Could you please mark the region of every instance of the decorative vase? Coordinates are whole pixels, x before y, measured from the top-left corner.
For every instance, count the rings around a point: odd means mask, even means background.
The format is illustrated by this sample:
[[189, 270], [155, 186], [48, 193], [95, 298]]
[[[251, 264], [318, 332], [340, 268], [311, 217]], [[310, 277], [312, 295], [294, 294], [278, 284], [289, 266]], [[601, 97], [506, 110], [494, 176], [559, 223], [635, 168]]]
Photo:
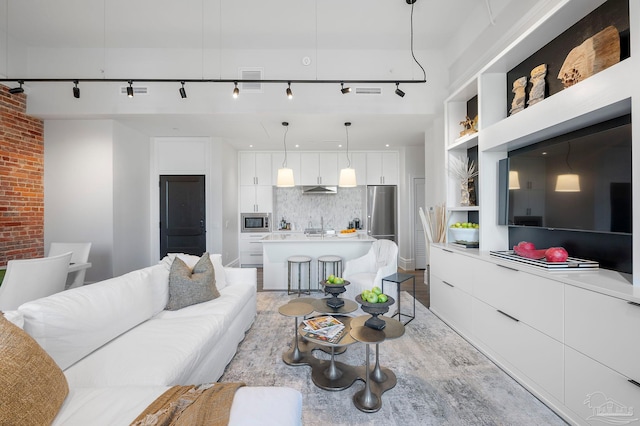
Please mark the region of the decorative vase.
[[356, 295], [356, 301], [361, 305], [361, 309], [365, 312], [371, 315], [371, 318], [365, 321], [364, 325], [372, 329], [381, 330], [385, 328], [386, 322], [382, 319], [378, 318], [379, 315], [382, 315], [388, 312], [389, 308], [395, 301], [392, 297], [388, 296], [388, 300], [383, 303], [370, 303], [362, 299], [361, 295]]
[[460, 206], [469, 206], [470, 204], [469, 184], [469, 180], [467, 179], [462, 179], [460, 182]]
[[340, 284], [335, 284], [324, 281], [320, 283], [324, 286], [325, 293], [331, 294], [331, 297], [323, 299], [326, 303], [327, 306], [333, 309], [337, 309], [341, 307], [345, 304], [344, 300], [338, 297], [340, 294], [345, 292], [346, 290], [345, 286], [350, 284], [350, 282], [346, 280]]

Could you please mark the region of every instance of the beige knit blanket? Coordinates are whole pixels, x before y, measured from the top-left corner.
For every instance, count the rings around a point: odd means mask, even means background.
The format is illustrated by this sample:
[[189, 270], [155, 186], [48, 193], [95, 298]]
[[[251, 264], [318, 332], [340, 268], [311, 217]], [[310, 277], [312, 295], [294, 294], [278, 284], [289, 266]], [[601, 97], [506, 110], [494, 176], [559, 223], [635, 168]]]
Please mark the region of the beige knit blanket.
[[226, 426], [229, 421], [230, 411], [236, 389], [246, 385], [243, 383], [214, 383], [195, 386], [174, 386], [168, 390], [145, 409], [130, 426], [196, 426], [200, 425], [215, 426]]

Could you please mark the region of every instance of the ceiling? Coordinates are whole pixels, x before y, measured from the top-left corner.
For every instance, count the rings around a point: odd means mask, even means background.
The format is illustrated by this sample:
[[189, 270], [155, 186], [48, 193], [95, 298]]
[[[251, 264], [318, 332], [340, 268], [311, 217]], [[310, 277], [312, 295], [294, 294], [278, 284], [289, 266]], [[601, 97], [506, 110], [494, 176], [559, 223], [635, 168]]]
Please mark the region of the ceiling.
[[[455, 53], [460, 27], [467, 24], [479, 33], [491, 24], [490, 6], [494, 14], [511, 0], [419, 0], [412, 6], [403, 0], [182, 0], [0, 0], [1, 35], [5, 40], [4, 59], [0, 61], [0, 73], [9, 78], [77, 77], [79, 68], [85, 78], [126, 78], [124, 70], [155, 78], [235, 78], [237, 64], [247, 63], [247, 56], [264, 54], [275, 74], [263, 77], [279, 79], [422, 80], [423, 74], [411, 55], [411, 16], [413, 8], [413, 49], [429, 77], [427, 84], [410, 84], [400, 87], [408, 94], [403, 98], [394, 95], [394, 84], [381, 85], [382, 95], [340, 95], [338, 87], [322, 87], [333, 95], [303, 97], [307, 91], [312, 94], [320, 89], [293, 88], [297, 101], [286, 103], [280, 87], [273, 96], [267, 89], [259, 101], [247, 96], [240, 105], [226, 98], [232, 87], [224, 87], [226, 104], [209, 109], [192, 86], [187, 85], [191, 107], [183, 108], [176, 87], [171, 86], [171, 96], [157, 102], [157, 106], [119, 107], [117, 98], [111, 107], [76, 107], [68, 102], [47, 101], [51, 94], [39, 84], [27, 82], [27, 93], [37, 116], [47, 119], [89, 118], [111, 118], [151, 136], [211, 136], [225, 139], [236, 148], [280, 149], [282, 145], [282, 121], [289, 121], [288, 146], [300, 145], [300, 149], [335, 149], [346, 141], [344, 121], [355, 123], [349, 129], [350, 149], [383, 149], [388, 143], [393, 147], [424, 144], [424, 132], [433, 116], [440, 113], [448, 82], [445, 59]], [[181, 69], [179, 56], [166, 67], [153, 65], [162, 51], [172, 52], [191, 51], [194, 62], [188, 54]], [[70, 51], [81, 61], [65, 60]], [[81, 102], [89, 102], [86, 84]], [[311, 65], [301, 65], [305, 57], [310, 57]], [[115, 56], [112, 52], [126, 51], [128, 55]], [[49, 60], [53, 51], [60, 60]], [[51, 66], [42, 66], [46, 58]], [[131, 52], [143, 52], [135, 57]]]

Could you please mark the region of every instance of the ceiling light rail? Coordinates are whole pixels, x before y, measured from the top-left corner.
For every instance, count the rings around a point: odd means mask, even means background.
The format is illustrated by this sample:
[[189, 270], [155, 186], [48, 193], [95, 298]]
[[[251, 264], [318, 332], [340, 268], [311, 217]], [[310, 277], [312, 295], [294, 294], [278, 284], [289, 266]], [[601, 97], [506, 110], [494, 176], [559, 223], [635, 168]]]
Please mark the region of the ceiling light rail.
[[388, 84], [395, 85], [396, 89], [395, 93], [402, 97], [406, 93], [398, 88], [400, 84], [423, 84], [427, 82], [426, 78], [421, 80], [316, 80], [244, 79], [129, 79], [70, 78], [2, 78], [0, 83], [19, 83], [19, 87], [8, 89], [11, 94], [21, 93], [25, 90], [21, 87], [26, 83], [70, 83], [74, 84], [74, 97], [79, 98], [79, 91], [78, 84], [83, 83], [128, 83], [127, 92], [128, 97], [133, 97], [133, 83], [167, 83], [180, 84], [181, 87], [179, 91], [182, 98], [186, 98], [186, 92], [183, 86], [187, 83], [203, 83], [226, 84], [233, 84], [234, 88], [233, 93], [235, 98], [239, 95], [238, 83], [280, 84], [287, 85], [286, 93], [290, 100], [293, 96], [291, 84], [332, 84], [339, 85], [343, 94], [347, 93], [352, 90], [349, 86], [344, 88], [345, 84], [351, 85], [358, 84], [368, 85], [377, 84]]

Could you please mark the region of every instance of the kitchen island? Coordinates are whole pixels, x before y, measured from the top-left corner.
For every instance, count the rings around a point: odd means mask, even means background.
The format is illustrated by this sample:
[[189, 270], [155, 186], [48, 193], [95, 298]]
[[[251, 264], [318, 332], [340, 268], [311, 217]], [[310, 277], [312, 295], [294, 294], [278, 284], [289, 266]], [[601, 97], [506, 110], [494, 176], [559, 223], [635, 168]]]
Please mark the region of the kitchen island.
[[368, 252], [372, 244], [376, 239], [363, 233], [351, 234], [347, 237], [341, 234], [312, 236], [301, 233], [273, 233], [261, 240], [263, 247], [263, 289], [268, 290], [287, 290], [287, 257], [294, 255], [305, 255], [311, 257], [311, 290], [321, 289], [317, 273], [317, 257], [325, 255], [333, 255], [340, 256], [343, 260], [343, 269], [346, 265], [346, 261], [362, 256]]

